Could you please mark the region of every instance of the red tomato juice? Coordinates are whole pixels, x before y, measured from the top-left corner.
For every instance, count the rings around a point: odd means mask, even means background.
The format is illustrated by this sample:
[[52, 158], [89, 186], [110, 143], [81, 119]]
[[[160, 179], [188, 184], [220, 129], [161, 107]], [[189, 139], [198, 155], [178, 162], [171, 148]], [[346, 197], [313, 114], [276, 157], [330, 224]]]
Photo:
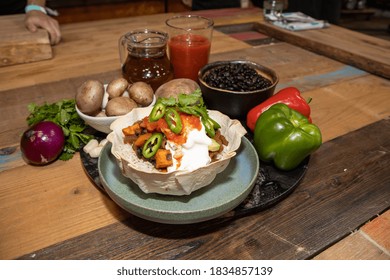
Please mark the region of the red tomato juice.
[[188, 78], [198, 82], [198, 72], [204, 65], [208, 63], [208, 59], [209, 57], [211, 44], [209, 40], [205, 37], [200, 35], [188, 34], [182, 34], [171, 38], [168, 44], [169, 47], [170, 59], [174, 69], [174, 74], [175, 78]]

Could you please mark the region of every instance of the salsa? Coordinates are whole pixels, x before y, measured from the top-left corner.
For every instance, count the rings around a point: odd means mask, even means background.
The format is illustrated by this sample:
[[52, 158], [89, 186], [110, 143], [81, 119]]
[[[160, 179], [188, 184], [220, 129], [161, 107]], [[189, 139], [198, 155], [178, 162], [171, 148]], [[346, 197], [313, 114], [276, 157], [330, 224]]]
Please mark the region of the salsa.
[[172, 37], [168, 43], [170, 56], [170, 60], [173, 66], [174, 70], [174, 78], [188, 78], [197, 81], [198, 79], [198, 72], [203, 66], [207, 64], [210, 52], [211, 42], [205, 37], [200, 35], [190, 34], [183, 34]]
[[[145, 117], [142, 121], [141, 127], [145, 127], [147, 131], [159, 131], [163, 133], [168, 140], [173, 142], [179, 145], [181, 145], [185, 143], [187, 139], [186, 138], [187, 135], [184, 133], [176, 134], [170, 130], [166, 121], [164, 118], [162, 118], [155, 122], [150, 122], [149, 117]], [[194, 129], [201, 130], [201, 122], [199, 117], [182, 113], [179, 113], [182, 122], [187, 129]]]

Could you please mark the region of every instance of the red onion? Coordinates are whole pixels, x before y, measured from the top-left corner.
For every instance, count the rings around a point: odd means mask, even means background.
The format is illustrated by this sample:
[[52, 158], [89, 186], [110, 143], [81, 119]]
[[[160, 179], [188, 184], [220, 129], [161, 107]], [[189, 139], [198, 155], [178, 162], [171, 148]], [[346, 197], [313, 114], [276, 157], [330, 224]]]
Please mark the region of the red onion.
[[55, 160], [61, 153], [63, 149], [65, 141], [64, 133], [61, 127], [55, 123], [50, 121], [42, 121], [32, 126], [23, 133], [20, 144], [21, 150], [24, 157], [27, 162], [33, 164], [39, 165], [43, 165], [51, 162]]

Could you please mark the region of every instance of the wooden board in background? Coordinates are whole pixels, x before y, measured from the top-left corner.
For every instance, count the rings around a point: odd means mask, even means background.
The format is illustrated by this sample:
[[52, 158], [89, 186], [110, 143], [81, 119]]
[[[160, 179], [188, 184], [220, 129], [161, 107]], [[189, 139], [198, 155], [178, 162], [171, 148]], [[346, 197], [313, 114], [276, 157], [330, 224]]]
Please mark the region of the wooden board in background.
[[390, 79], [390, 42], [364, 34], [333, 25], [329, 28], [293, 32], [275, 26], [266, 22], [259, 22], [255, 27], [259, 32], [264, 33], [271, 37], [328, 57], [349, 65], [357, 67], [370, 73]]
[[24, 24], [24, 18], [19, 15], [12, 15], [10, 16], [0, 16], [0, 66], [6, 66], [27, 63], [44, 60], [51, 59], [53, 55], [47, 31], [40, 29], [33, 33], [27, 30]]

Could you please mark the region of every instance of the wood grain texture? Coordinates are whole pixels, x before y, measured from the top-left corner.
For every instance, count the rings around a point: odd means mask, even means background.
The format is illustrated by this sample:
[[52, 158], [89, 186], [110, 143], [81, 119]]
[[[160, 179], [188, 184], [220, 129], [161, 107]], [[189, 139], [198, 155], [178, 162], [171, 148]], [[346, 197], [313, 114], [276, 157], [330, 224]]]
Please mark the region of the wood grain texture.
[[128, 214], [122, 210], [95, 187], [85, 174], [78, 153], [74, 158], [68, 162], [58, 161], [43, 168], [36, 166], [27, 165], [1, 172], [0, 202], [1, 206], [0, 217], [0, 225], [2, 229], [0, 235], [0, 259], [6, 259], [13, 258], [22, 251], [26, 252], [36, 250], [45, 246], [64, 240], [116, 222], [125, 218]]
[[[298, 86], [305, 98], [312, 97], [312, 118], [321, 129], [325, 143], [311, 160], [309, 170], [298, 189], [287, 199], [272, 209], [237, 220], [186, 226], [164, 226], [138, 219], [123, 211], [108, 198], [100, 193], [85, 174], [78, 155], [69, 162], [59, 162], [40, 168], [29, 166], [21, 159], [18, 147], [20, 135], [26, 127], [27, 104], [31, 102], [42, 103], [73, 97], [76, 89], [85, 79], [96, 78], [106, 81], [120, 74], [116, 42], [122, 33], [138, 26], [161, 27], [168, 14], [64, 25], [65, 40], [53, 49], [54, 59], [29, 64], [0, 67], [0, 245], [0, 258], [12, 259], [17, 258], [155, 258], [180, 259], [201, 258], [240, 258], [247, 259], [270, 258], [311, 258], [344, 237], [389, 207], [388, 186], [388, 118], [390, 114], [390, 81], [316, 53], [285, 43], [255, 47], [217, 31], [212, 51], [212, 60], [245, 57], [274, 68], [280, 76], [279, 88], [287, 86]], [[208, 11], [218, 25], [253, 22], [262, 17], [246, 10], [229, 11]], [[380, 240], [386, 227], [364, 233]], [[378, 243], [385, 248], [387, 243]], [[366, 258], [375, 255], [367, 253]]]
[[387, 211], [387, 212], [378, 217], [372, 221], [371, 221], [362, 227], [362, 231], [366, 236], [368, 238], [377, 244], [383, 251], [387, 252], [388, 255], [390, 255], [390, 239], [388, 233], [389, 231], [390, 233], [390, 211]]
[[[106, 1], [107, 5], [100, 1], [99, 5], [94, 4], [89, 1], [88, 2], [84, 1], [85, 6], [71, 7], [63, 7], [59, 5], [56, 9], [59, 13], [58, 20], [60, 24], [76, 22], [88, 21], [123, 17], [127, 17], [168, 12], [178, 12], [191, 11], [190, 7], [183, 4], [181, 0], [168, 1], [152, 0], [145, 1], [137, 0], [131, 1], [114, 1], [117, 3], [112, 3], [112, 1]], [[50, 4], [55, 8], [53, 5], [57, 6], [55, 2]], [[165, 2], [167, 2], [167, 7], [165, 7]]]
[[[53, 47], [53, 59], [42, 61], [38, 64], [31, 64], [15, 65], [4, 67], [0, 67], [0, 77], [2, 77], [2, 81], [0, 85], [0, 91], [56, 81], [72, 78], [108, 72], [120, 69], [118, 42], [119, 38], [125, 33], [137, 28], [155, 28], [161, 30], [166, 30], [165, 24], [165, 20], [173, 15], [172, 13], [136, 17], [132, 17], [70, 24], [65, 24], [61, 26], [62, 36], [62, 40], [60, 44]], [[225, 35], [217, 31], [213, 32], [213, 43], [211, 49], [211, 53], [237, 50], [250, 47], [248, 44]]]
[[52, 50], [47, 31], [40, 29], [33, 33], [27, 30], [24, 24], [24, 18], [19, 15], [14, 15], [10, 16], [0, 16], [0, 67], [33, 62], [50, 59], [53, 57]]
[[[26, 219], [21, 224], [10, 227], [6, 226], [15, 216], [15, 209], [20, 209], [16, 212], [22, 217], [30, 217], [33, 213], [29, 209], [34, 207], [36, 201], [32, 200], [24, 201], [24, 207], [20, 208], [14, 198], [14, 193], [24, 196], [24, 192], [28, 185], [36, 185], [37, 181], [14, 181], [21, 172], [29, 178], [34, 178], [37, 168], [30, 168], [22, 159], [17, 145], [20, 133], [26, 128], [25, 119], [27, 112], [27, 104], [32, 100], [44, 102], [54, 102], [61, 98], [72, 98], [76, 88], [87, 78], [95, 78], [105, 82], [119, 75], [117, 71], [77, 78], [21, 89], [12, 90], [0, 96], [7, 104], [1, 112], [1, 126], [5, 129], [0, 131], [0, 143], [15, 145], [15, 151], [9, 155], [0, 157], [8, 163], [2, 162], [3, 172], [0, 172], [0, 181], [9, 183], [8, 188], [4, 190], [0, 196], [0, 203], [3, 215], [0, 219], [0, 224], [4, 225], [6, 230], [0, 234], [0, 240], [9, 240], [6, 247], [2, 248], [3, 257], [10, 258], [17, 257], [16, 252], [22, 252], [27, 253], [37, 248], [44, 247], [75, 237], [80, 232], [86, 231], [84, 223], [74, 223], [70, 220], [57, 222], [62, 219], [62, 213], [69, 211], [82, 215], [78, 219], [89, 222], [87, 225], [95, 229], [95, 225], [106, 226], [114, 222], [111, 211], [106, 211], [105, 206], [111, 204], [98, 192], [92, 191], [95, 187], [87, 178], [79, 162], [78, 156], [63, 168], [56, 168], [51, 171], [61, 175], [70, 173], [69, 183], [61, 185], [62, 191], [70, 193], [78, 186], [83, 186], [84, 192], [88, 193], [88, 203], [75, 204], [71, 203], [63, 204], [63, 193], [43, 198], [37, 197], [38, 201], [49, 199], [54, 202], [41, 209], [47, 209], [54, 205], [64, 205], [59, 209], [55, 207], [50, 216], [45, 216], [46, 224], [37, 226], [37, 222], [33, 217]], [[366, 75], [361, 77], [352, 75], [349, 79], [345, 76], [339, 79], [329, 80], [330, 86], [317, 88], [315, 83], [309, 84], [305, 87], [304, 96], [313, 98], [312, 104], [313, 118], [323, 131], [323, 139], [327, 141], [380, 119], [385, 116], [390, 115], [389, 108], [385, 106], [389, 101], [388, 89], [390, 82], [374, 76]], [[328, 70], [340, 67], [339, 63], [333, 63], [322, 57], [320, 61], [324, 65], [329, 64]], [[117, 207], [113, 205], [115, 215], [123, 218], [128, 216]], [[360, 105], [358, 100], [366, 100], [375, 91], [375, 100]], [[41, 184], [40, 187], [52, 189], [51, 183], [57, 182], [54, 179]], [[51, 234], [51, 238], [44, 237], [43, 233], [58, 232], [62, 234]], [[382, 112], [377, 117], [366, 112]], [[297, 71], [297, 75], [303, 75], [308, 73]], [[46, 176], [45, 166], [41, 175]], [[20, 234], [29, 230], [30, 235]], [[313, 68], [307, 62], [308, 68]], [[33, 242], [29, 236], [34, 236]], [[293, 80], [297, 78], [289, 76]], [[289, 58], [283, 56], [285, 60]], [[370, 86], [375, 83], [375, 87]]]
[[348, 80], [368, 75], [368, 73], [346, 65], [332, 59], [317, 54], [295, 46], [288, 43], [281, 42], [271, 45], [263, 45], [238, 51], [226, 51], [222, 53], [213, 54], [210, 61], [225, 60], [249, 60], [274, 69], [279, 77], [279, 82], [276, 90], [289, 86], [294, 86], [304, 91], [315, 88], [323, 87], [332, 84], [337, 83], [343, 80]]
[[[251, 60], [272, 68], [278, 73], [280, 80], [276, 90], [289, 86], [294, 86], [300, 89], [306, 98], [312, 97], [313, 117], [324, 132], [325, 140], [339, 136], [347, 126], [348, 132], [390, 115], [389, 108], [385, 105], [390, 101], [387, 93], [390, 86], [389, 81], [378, 77], [371, 76], [364, 72], [344, 65], [336, 61], [285, 43], [273, 45], [251, 48], [244, 47], [241, 51], [234, 51], [212, 54], [211, 61], [231, 59], [244, 59]], [[18, 145], [21, 133], [27, 128], [25, 119], [28, 114], [27, 105], [32, 102], [39, 104], [55, 102], [64, 98], [73, 98], [78, 86], [87, 79], [98, 79], [104, 83], [120, 75], [120, 71], [117, 69], [109, 72], [86, 75], [81, 75], [76, 78], [64, 79], [57, 82], [40, 84], [36, 86], [0, 92], [0, 103], [4, 104], [0, 113], [0, 148]], [[343, 122], [338, 130], [333, 124], [341, 115], [350, 119], [350, 121]], [[306, 57], [307, 59], [304, 63], [300, 63], [299, 57]], [[329, 114], [330, 108], [339, 108], [338, 109]], [[381, 114], [374, 115], [370, 112], [381, 112]], [[371, 94], [375, 94], [375, 98], [370, 98]], [[369, 102], [361, 101], [369, 98]], [[359, 106], [367, 108], [362, 110]], [[303, 67], [295, 67], [299, 64]]]
[[326, 56], [369, 72], [386, 78], [390, 78], [390, 41], [383, 40], [367, 35], [349, 30], [333, 25], [329, 28], [317, 30], [312, 30], [293, 32], [280, 28], [266, 22], [260, 22], [257, 26], [258, 30], [265, 33], [270, 36], [278, 39]]
[[[20, 257], [22, 259], [306, 259], [348, 235], [355, 229], [387, 208], [390, 197], [390, 174], [381, 172], [382, 168], [390, 164], [390, 141], [390, 120], [383, 120], [325, 143], [313, 156], [306, 176], [293, 194], [281, 203], [271, 209], [236, 220], [217, 220], [191, 225], [164, 225], [146, 221], [132, 216], [124, 222], [111, 225]], [[356, 139], [365, 139], [365, 141], [356, 141]], [[386, 131], [379, 135], [378, 131]]]
[[390, 255], [377, 246], [371, 242], [359, 231], [352, 234], [333, 246], [327, 250], [314, 257], [315, 260], [359, 260], [363, 259], [378, 260], [390, 260]]

